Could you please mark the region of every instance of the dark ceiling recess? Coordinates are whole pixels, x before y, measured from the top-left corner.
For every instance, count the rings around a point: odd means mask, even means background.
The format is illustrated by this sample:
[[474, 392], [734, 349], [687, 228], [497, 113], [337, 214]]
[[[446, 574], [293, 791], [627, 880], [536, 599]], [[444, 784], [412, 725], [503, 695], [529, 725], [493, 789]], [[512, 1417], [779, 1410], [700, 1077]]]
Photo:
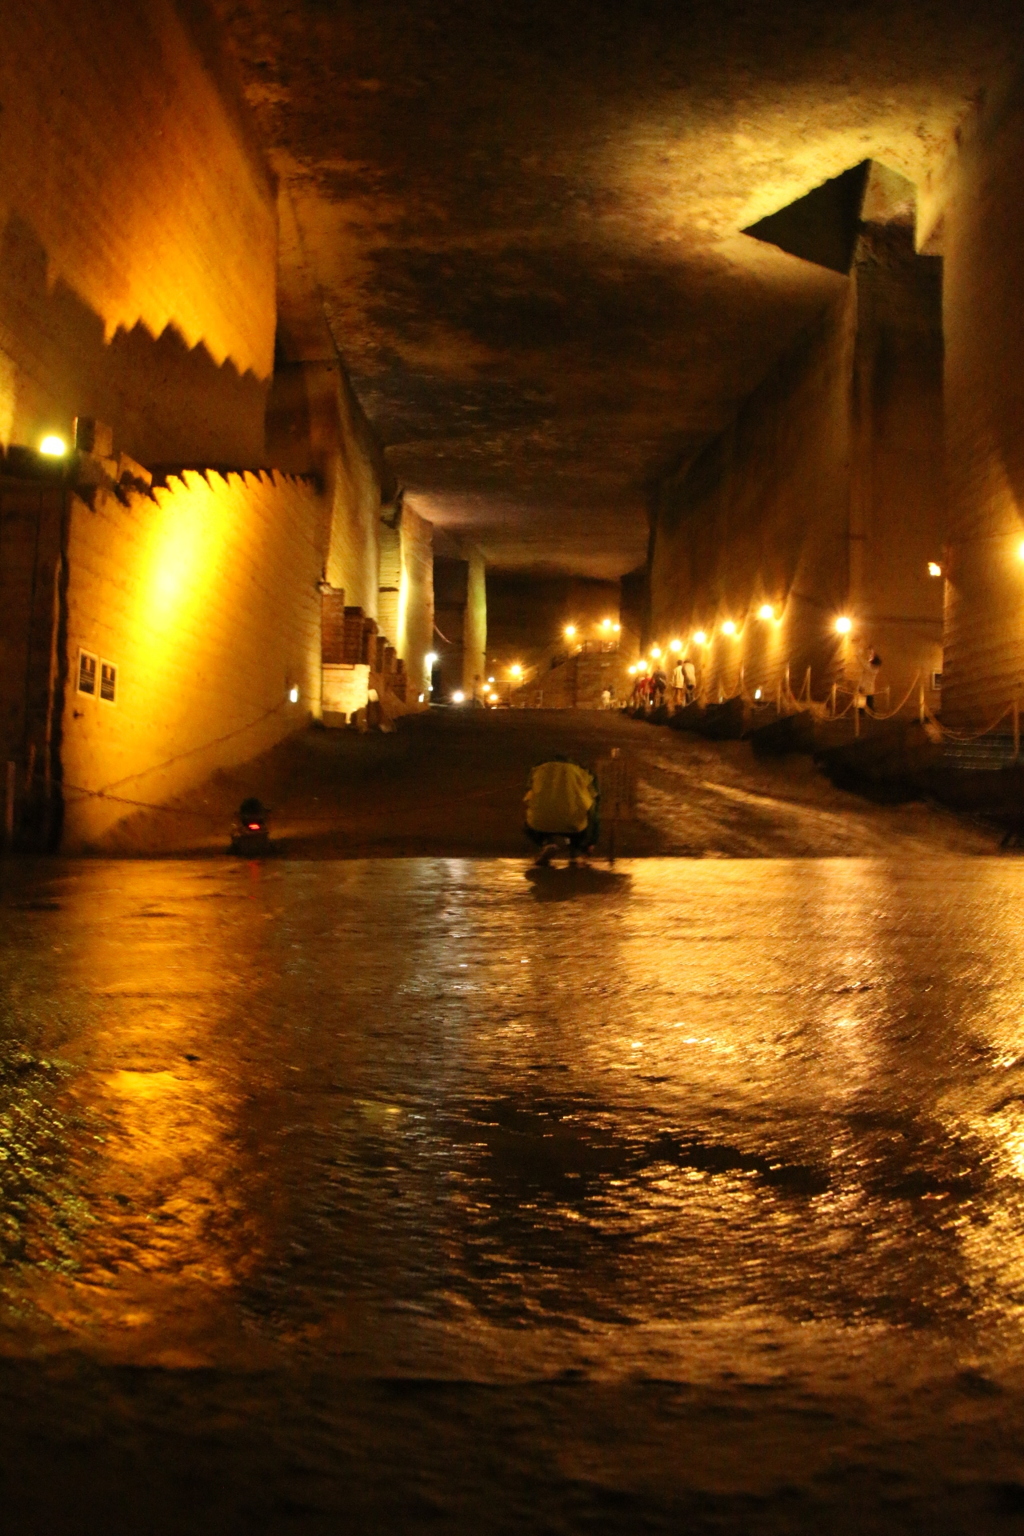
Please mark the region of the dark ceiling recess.
[[743, 230], [744, 234], [777, 247], [789, 254], [847, 276], [851, 270], [865, 190], [871, 163], [866, 160], [821, 185], [786, 207]]

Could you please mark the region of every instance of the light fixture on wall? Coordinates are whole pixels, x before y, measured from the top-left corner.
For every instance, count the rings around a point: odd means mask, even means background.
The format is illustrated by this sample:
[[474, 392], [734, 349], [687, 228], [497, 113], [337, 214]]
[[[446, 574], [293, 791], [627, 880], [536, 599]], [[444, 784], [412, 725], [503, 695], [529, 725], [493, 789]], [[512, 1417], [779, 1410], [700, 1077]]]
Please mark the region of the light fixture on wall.
[[841, 635], [846, 635], [850, 633], [852, 629], [852, 620], [848, 617], [844, 615], [837, 618], [835, 622], [835, 631]]
[[294, 704], [298, 702], [300, 695], [298, 685], [292, 685], [288, 691], [288, 698], [290, 702]]
[[39, 445], [39, 452], [45, 456], [57, 458], [64, 457], [67, 452], [67, 445], [61, 437], [55, 434], [49, 434], [43, 437]]
[[451, 697], [454, 704], [458, 705], [463, 703], [465, 699], [465, 694], [461, 691], [456, 690]]
[[761, 605], [758, 611], [758, 618], [766, 621], [775, 619], [775, 610], [771, 604], [767, 603]]
[[681, 652], [683, 648], [682, 641], [678, 639], [673, 639], [670, 643], [669, 649], [674, 652]]
[[662, 651], [660, 647], [654, 644], [650, 649], [650, 657], [655, 660], [660, 659], [662, 655]]
[[509, 669], [511, 677], [518, 679], [522, 677], [523, 673], [523, 669], [521, 665], [517, 663], [512, 665]]
[[703, 630], [699, 630], [694, 633], [693, 638], [694, 643], [699, 646], [704, 646], [707, 642], [707, 635]]
[[426, 671], [430, 672], [438, 662], [439, 658], [437, 653], [430, 651], [424, 657], [424, 667]]
[[728, 636], [734, 636], [736, 633], [736, 623], [730, 619], [723, 622], [721, 627], [722, 633]]
[[577, 631], [576, 626], [570, 623], [565, 626], [563, 632], [564, 638], [570, 641], [575, 638]]
[[930, 577], [937, 578], [943, 575], [942, 566], [937, 562], [931, 560], [928, 564], [928, 573]]

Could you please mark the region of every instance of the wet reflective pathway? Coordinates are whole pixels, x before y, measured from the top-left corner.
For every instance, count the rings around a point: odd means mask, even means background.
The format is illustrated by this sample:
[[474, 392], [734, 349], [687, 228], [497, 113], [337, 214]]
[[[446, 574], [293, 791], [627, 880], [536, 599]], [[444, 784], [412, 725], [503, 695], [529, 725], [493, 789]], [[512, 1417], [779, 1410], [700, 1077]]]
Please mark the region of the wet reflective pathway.
[[1024, 870], [1019, 860], [648, 861], [526, 878], [520, 861], [418, 860], [335, 863], [96, 863], [7, 868], [2, 895], [0, 1079], [0, 1454], [7, 1511], [17, 1531], [971, 1531], [1019, 1529], [1024, 1512]]

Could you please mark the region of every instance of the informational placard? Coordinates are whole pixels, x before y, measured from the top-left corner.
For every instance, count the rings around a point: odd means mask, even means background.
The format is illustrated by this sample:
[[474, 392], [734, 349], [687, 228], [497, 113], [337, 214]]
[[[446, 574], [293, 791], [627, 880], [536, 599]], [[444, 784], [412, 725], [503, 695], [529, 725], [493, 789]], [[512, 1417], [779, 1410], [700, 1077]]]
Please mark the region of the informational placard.
[[101, 701], [111, 704], [116, 703], [117, 681], [117, 665], [102, 659], [100, 666], [100, 691], [99, 696]]
[[81, 649], [79, 653], [78, 661], [77, 688], [78, 693], [95, 698], [97, 691], [98, 658], [93, 654]]

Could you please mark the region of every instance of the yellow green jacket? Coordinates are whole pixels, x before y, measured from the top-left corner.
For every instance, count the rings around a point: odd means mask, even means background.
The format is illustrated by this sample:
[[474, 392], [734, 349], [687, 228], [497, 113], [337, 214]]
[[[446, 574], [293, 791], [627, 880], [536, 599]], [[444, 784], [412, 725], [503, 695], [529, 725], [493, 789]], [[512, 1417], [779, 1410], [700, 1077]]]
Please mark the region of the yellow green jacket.
[[532, 771], [529, 789], [525, 797], [527, 823], [534, 831], [567, 834], [584, 830], [597, 797], [593, 775], [576, 763], [553, 761], [536, 766]]

